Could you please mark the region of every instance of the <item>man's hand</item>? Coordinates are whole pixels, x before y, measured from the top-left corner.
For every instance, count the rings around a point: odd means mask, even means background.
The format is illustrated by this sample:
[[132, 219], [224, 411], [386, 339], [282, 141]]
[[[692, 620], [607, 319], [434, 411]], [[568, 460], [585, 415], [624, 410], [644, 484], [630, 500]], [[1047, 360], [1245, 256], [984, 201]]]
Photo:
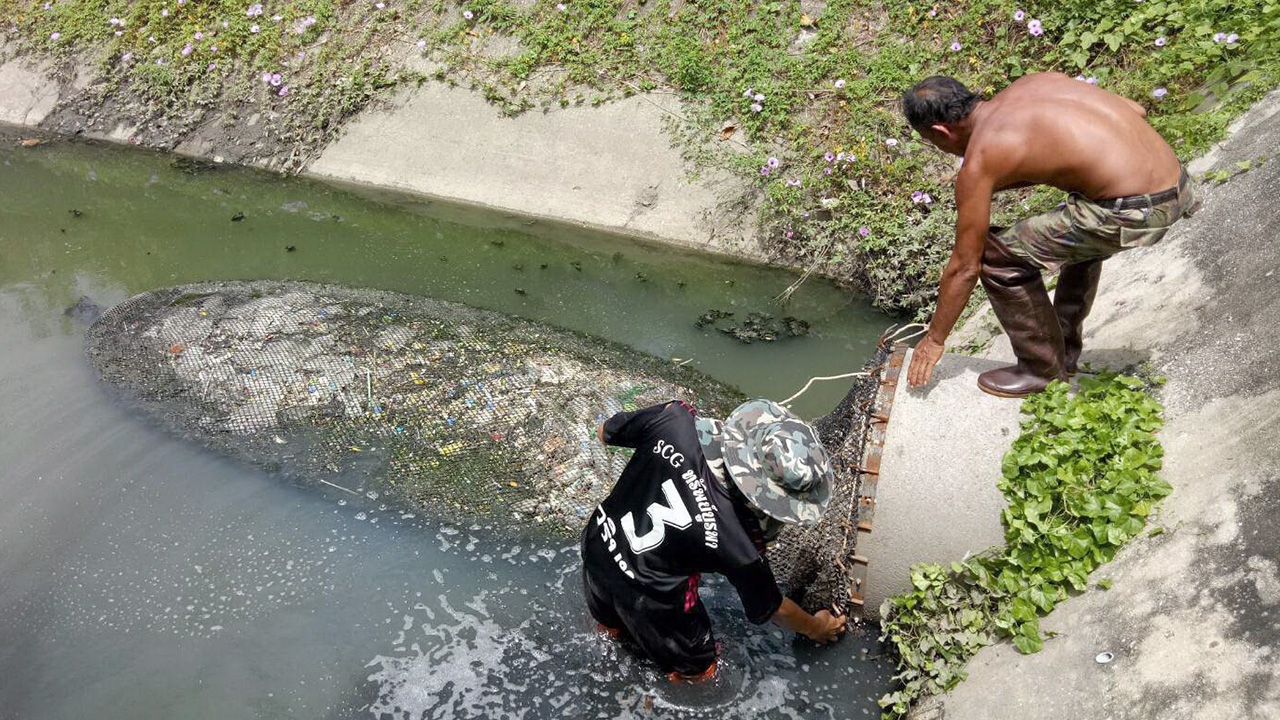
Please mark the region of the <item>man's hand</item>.
[[940, 359], [944, 351], [944, 345], [934, 341], [927, 332], [919, 343], [915, 346], [908, 372], [908, 382], [911, 387], [918, 387], [929, 382], [934, 368]]
[[837, 616], [826, 610], [820, 610], [812, 616], [812, 629], [804, 634], [808, 637], [818, 643], [833, 642], [846, 632], [847, 626], [844, 618]]
[[843, 617], [833, 616], [829, 610], [821, 610], [811, 616], [792, 600], [786, 597], [771, 619], [777, 624], [820, 643], [831, 642], [839, 638], [846, 630], [846, 624]]

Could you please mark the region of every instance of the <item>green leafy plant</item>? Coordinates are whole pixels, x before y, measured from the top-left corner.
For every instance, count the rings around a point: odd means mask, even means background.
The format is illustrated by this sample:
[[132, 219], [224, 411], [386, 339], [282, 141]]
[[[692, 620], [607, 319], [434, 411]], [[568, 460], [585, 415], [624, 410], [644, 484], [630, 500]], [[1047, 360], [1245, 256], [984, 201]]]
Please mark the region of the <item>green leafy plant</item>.
[[[1147, 382], [1129, 376], [1105, 374], [1083, 379], [1075, 396], [1061, 381], [1024, 401], [1022, 432], [1003, 459], [999, 488], [1009, 502], [1002, 514], [1006, 545], [950, 566], [920, 565], [911, 569], [912, 591], [889, 599], [881, 607], [883, 638], [898, 655], [898, 689], [880, 699], [885, 718], [902, 718], [917, 699], [952, 689], [965, 678], [964, 664], [981, 648], [1005, 637], [1022, 653], [1035, 653], [1044, 645], [1038, 619], [1072, 594], [1085, 591], [1091, 572], [1110, 560], [1121, 546], [1141, 534], [1156, 502], [1171, 493], [1171, 486], [1157, 475], [1164, 454], [1155, 434], [1162, 426], [1161, 405], [1149, 394]], [[1096, 583], [1106, 590], [1113, 581], [1105, 578]]]

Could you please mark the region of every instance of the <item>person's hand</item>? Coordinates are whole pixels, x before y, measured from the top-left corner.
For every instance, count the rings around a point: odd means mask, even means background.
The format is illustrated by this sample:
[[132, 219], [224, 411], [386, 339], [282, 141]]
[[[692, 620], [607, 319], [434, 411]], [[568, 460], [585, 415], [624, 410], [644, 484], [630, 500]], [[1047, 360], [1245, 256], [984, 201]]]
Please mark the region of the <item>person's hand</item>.
[[940, 359], [944, 351], [944, 345], [934, 341], [927, 332], [914, 349], [908, 372], [908, 382], [911, 387], [918, 387], [929, 382], [934, 368]]
[[821, 610], [813, 615], [815, 628], [805, 634], [811, 639], [819, 643], [833, 642], [845, 633], [847, 627], [844, 617], [834, 616], [829, 610]]

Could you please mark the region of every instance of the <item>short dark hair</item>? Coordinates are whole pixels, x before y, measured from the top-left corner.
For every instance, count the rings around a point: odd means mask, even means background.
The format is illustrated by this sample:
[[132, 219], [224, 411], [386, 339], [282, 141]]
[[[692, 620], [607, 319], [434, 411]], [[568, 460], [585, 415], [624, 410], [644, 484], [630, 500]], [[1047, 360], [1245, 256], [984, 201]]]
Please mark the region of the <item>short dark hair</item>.
[[945, 76], [931, 76], [920, 82], [903, 95], [903, 111], [910, 125], [914, 128], [923, 128], [938, 124], [955, 124], [966, 118], [981, 98], [971, 92], [961, 83], [953, 78]]

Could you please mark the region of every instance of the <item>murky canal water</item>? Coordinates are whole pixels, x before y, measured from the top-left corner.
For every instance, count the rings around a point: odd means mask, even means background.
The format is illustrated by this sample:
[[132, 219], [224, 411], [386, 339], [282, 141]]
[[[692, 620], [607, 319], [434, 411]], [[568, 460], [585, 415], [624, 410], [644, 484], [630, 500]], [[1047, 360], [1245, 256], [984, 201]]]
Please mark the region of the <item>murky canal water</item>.
[[[752, 393], [785, 398], [812, 376], [855, 370], [888, 320], [824, 283], [808, 282], [783, 312], [769, 301], [794, 279], [785, 273], [450, 207], [370, 200], [346, 190], [230, 169], [188, 175], [164, 157], [80, 144], [21, 149], [6, 141], [0, 149], [0, 718], [365, 718], [872, 717], [888, 670], [862, 657], [875, 643], [856, 637], [822, 650], [773, 628], [746, 625], [732, 589], [714, 583], [705, 591], [729, 667], [718, 687], [671, 689], [646, 667], [591, 632], [579, 592], [577, 548], [500, 527], [456, 526], [441, 518], [413, 517], [378, 501], [300, 489], [159, 432], [107, 397], [82, 357], [82, 326], [62, 312], [82, 294], [108, 305], [148, 288], [209, 279], [294, 278], [375, 287], [457, 300], [607, 337], [664, 357], [692, 358], [700, 369]], [[693, 324], [698, 315], [712, 309], [794, 315], [814, 324], [811, 337], [747, 346]], [[810, 416], [829, 410], [842, 391], [837, 382], [811, 392], [797, 408]]]

